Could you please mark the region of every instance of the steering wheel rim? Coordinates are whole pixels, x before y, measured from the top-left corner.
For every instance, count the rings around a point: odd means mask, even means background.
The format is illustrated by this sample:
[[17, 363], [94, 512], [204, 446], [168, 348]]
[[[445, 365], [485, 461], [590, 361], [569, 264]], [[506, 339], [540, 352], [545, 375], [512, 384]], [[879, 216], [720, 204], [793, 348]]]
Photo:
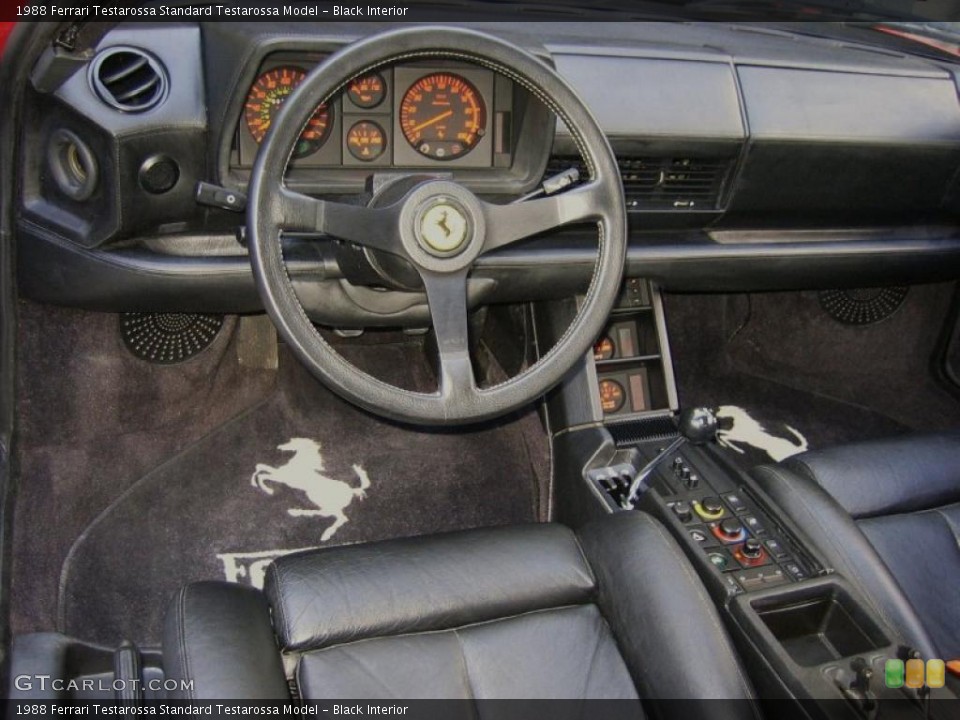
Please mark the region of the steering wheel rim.
[[[476, 422], [505, 414], [534, 401], [559, 382], [585, 353], [602, 330], [618, 295], [626, 257], [627, 237], [626, 207], [615, 156], [597, 121], [569, 85], [548, 65], [509, 42], [481, 32], [451, 27], [423, 27], [392, 30], [358, 41], [333, 54], [307, 76], [284, 103], [258, 153], [251, 176], [247, 220], [250, 259], [257, 287], [267, 312], [295, 355], [317, 378], [342, 397], [376, 414], [414, 424], [449, 425]], [[417, 185], [401, 200], [390, 207], [373, 209], [313, 199], [288, 189], [282, 180], [296, 141], [316, 107], [334, 97], [353, 78], [397, 62], [425, 59], [449, 59], [471, 62], [504, 75], [528, 90], [565, 122], [591, 175], [588, 184], [548, 198], [507, 205], [487, 204], [456, 183], [434, 179]], [[342, 357], [316, 330], [297, 296], [282, 256], [282, 231], [320, 232], [376, 249], [400, 254], [415, 265], [423, 280], [440, 353], [441, 379], [437, 393], [422, 393], [395, 387], [360, 370]], [[596, 220], [600, 231], [598, 253], [590, 286], [569, 329], [546, 355], [517, 375], [492, 387], [480, 388], [474, 383], [467, 339], [467, 277], [473, 260], [479, 254], [570, 222]], [[431, 202], [465, 215], [466, 227], [460, 249], [454, 255], [440, 254], [424, 243], [425, 225], [419, 224]]]

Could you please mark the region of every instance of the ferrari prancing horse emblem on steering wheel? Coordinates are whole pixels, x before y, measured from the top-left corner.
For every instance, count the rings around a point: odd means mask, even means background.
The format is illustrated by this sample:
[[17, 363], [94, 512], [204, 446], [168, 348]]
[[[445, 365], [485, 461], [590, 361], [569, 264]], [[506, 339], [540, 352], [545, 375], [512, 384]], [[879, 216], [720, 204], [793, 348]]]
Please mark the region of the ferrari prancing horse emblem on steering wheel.
[[447, 202], [439, 202], [428, 209], [421, 215], [418, 231], [419, 237], [430, 249], [445, 254], [457, 250], [466, 241], [468, 228], [467, 219], [463, 212], [451, 203]]

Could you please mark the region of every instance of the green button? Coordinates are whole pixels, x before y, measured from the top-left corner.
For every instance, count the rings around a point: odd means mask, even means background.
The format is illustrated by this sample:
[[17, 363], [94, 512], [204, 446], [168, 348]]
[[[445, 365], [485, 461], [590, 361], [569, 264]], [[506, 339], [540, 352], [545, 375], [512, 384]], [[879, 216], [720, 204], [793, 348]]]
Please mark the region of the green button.
[[894, 689], [903, 687], [905, 680], [905, 666], [903, 661], [898, 659], [888, 659], [885, 664], [885, 687]]
[[725, 570], [728, 564], [727, 558], [723, 555], [716, 553], [711, 553], [709, 556], [710, 561], [720, 570]]

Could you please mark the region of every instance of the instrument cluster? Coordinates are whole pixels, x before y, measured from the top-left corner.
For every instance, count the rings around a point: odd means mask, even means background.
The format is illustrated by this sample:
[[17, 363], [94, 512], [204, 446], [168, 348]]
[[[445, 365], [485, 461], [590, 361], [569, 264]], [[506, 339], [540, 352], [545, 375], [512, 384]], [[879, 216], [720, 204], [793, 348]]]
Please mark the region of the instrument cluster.
[[[361, 168], [480, 168], [509, 167], [512, 158], [511, 135], [513, 100], [513, 82], [484, 68], [449, 63], [401, 65], [383, 68], [353, 79], [330, 102], [318, 107], [307, 123], [292, 153], [292, 167]], [[322, 57], [273, 54], [261, 64], [246, 94], [234, 144], [234, 166], [250, 168], [282, 104]]]

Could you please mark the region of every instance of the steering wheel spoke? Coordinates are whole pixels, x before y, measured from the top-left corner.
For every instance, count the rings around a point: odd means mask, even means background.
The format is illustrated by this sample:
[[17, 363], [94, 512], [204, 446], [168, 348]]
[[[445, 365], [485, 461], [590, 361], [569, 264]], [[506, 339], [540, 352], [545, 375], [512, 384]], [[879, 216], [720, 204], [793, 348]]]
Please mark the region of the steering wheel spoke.
[[552, 196], [504, 205], [482, 203], [486, 225], [486, 237], [483, 251], [488, 252], [532, 236], [570, 224], [600, 219], [604, 213], [603, 185], [597, 181]]
[[440, 364], [440, 393], [442, 397], [456, 403], [465, 396], [476, 395], [477, 389], [469, 348], [469, 329], [467, 305], [467, 269], [451, 273], [441, 273], [423, 270], [421, 274], [426, 292], [437, 344]]
[[401, 245], [398, 232], [399, 208], [395, 206], [374, 208], [322, 200], [282, 187], [280, 193], [280, 227], [289, 232], [321, 233], [334, 238], [351, 242], [377, 250], [399, 254]]

